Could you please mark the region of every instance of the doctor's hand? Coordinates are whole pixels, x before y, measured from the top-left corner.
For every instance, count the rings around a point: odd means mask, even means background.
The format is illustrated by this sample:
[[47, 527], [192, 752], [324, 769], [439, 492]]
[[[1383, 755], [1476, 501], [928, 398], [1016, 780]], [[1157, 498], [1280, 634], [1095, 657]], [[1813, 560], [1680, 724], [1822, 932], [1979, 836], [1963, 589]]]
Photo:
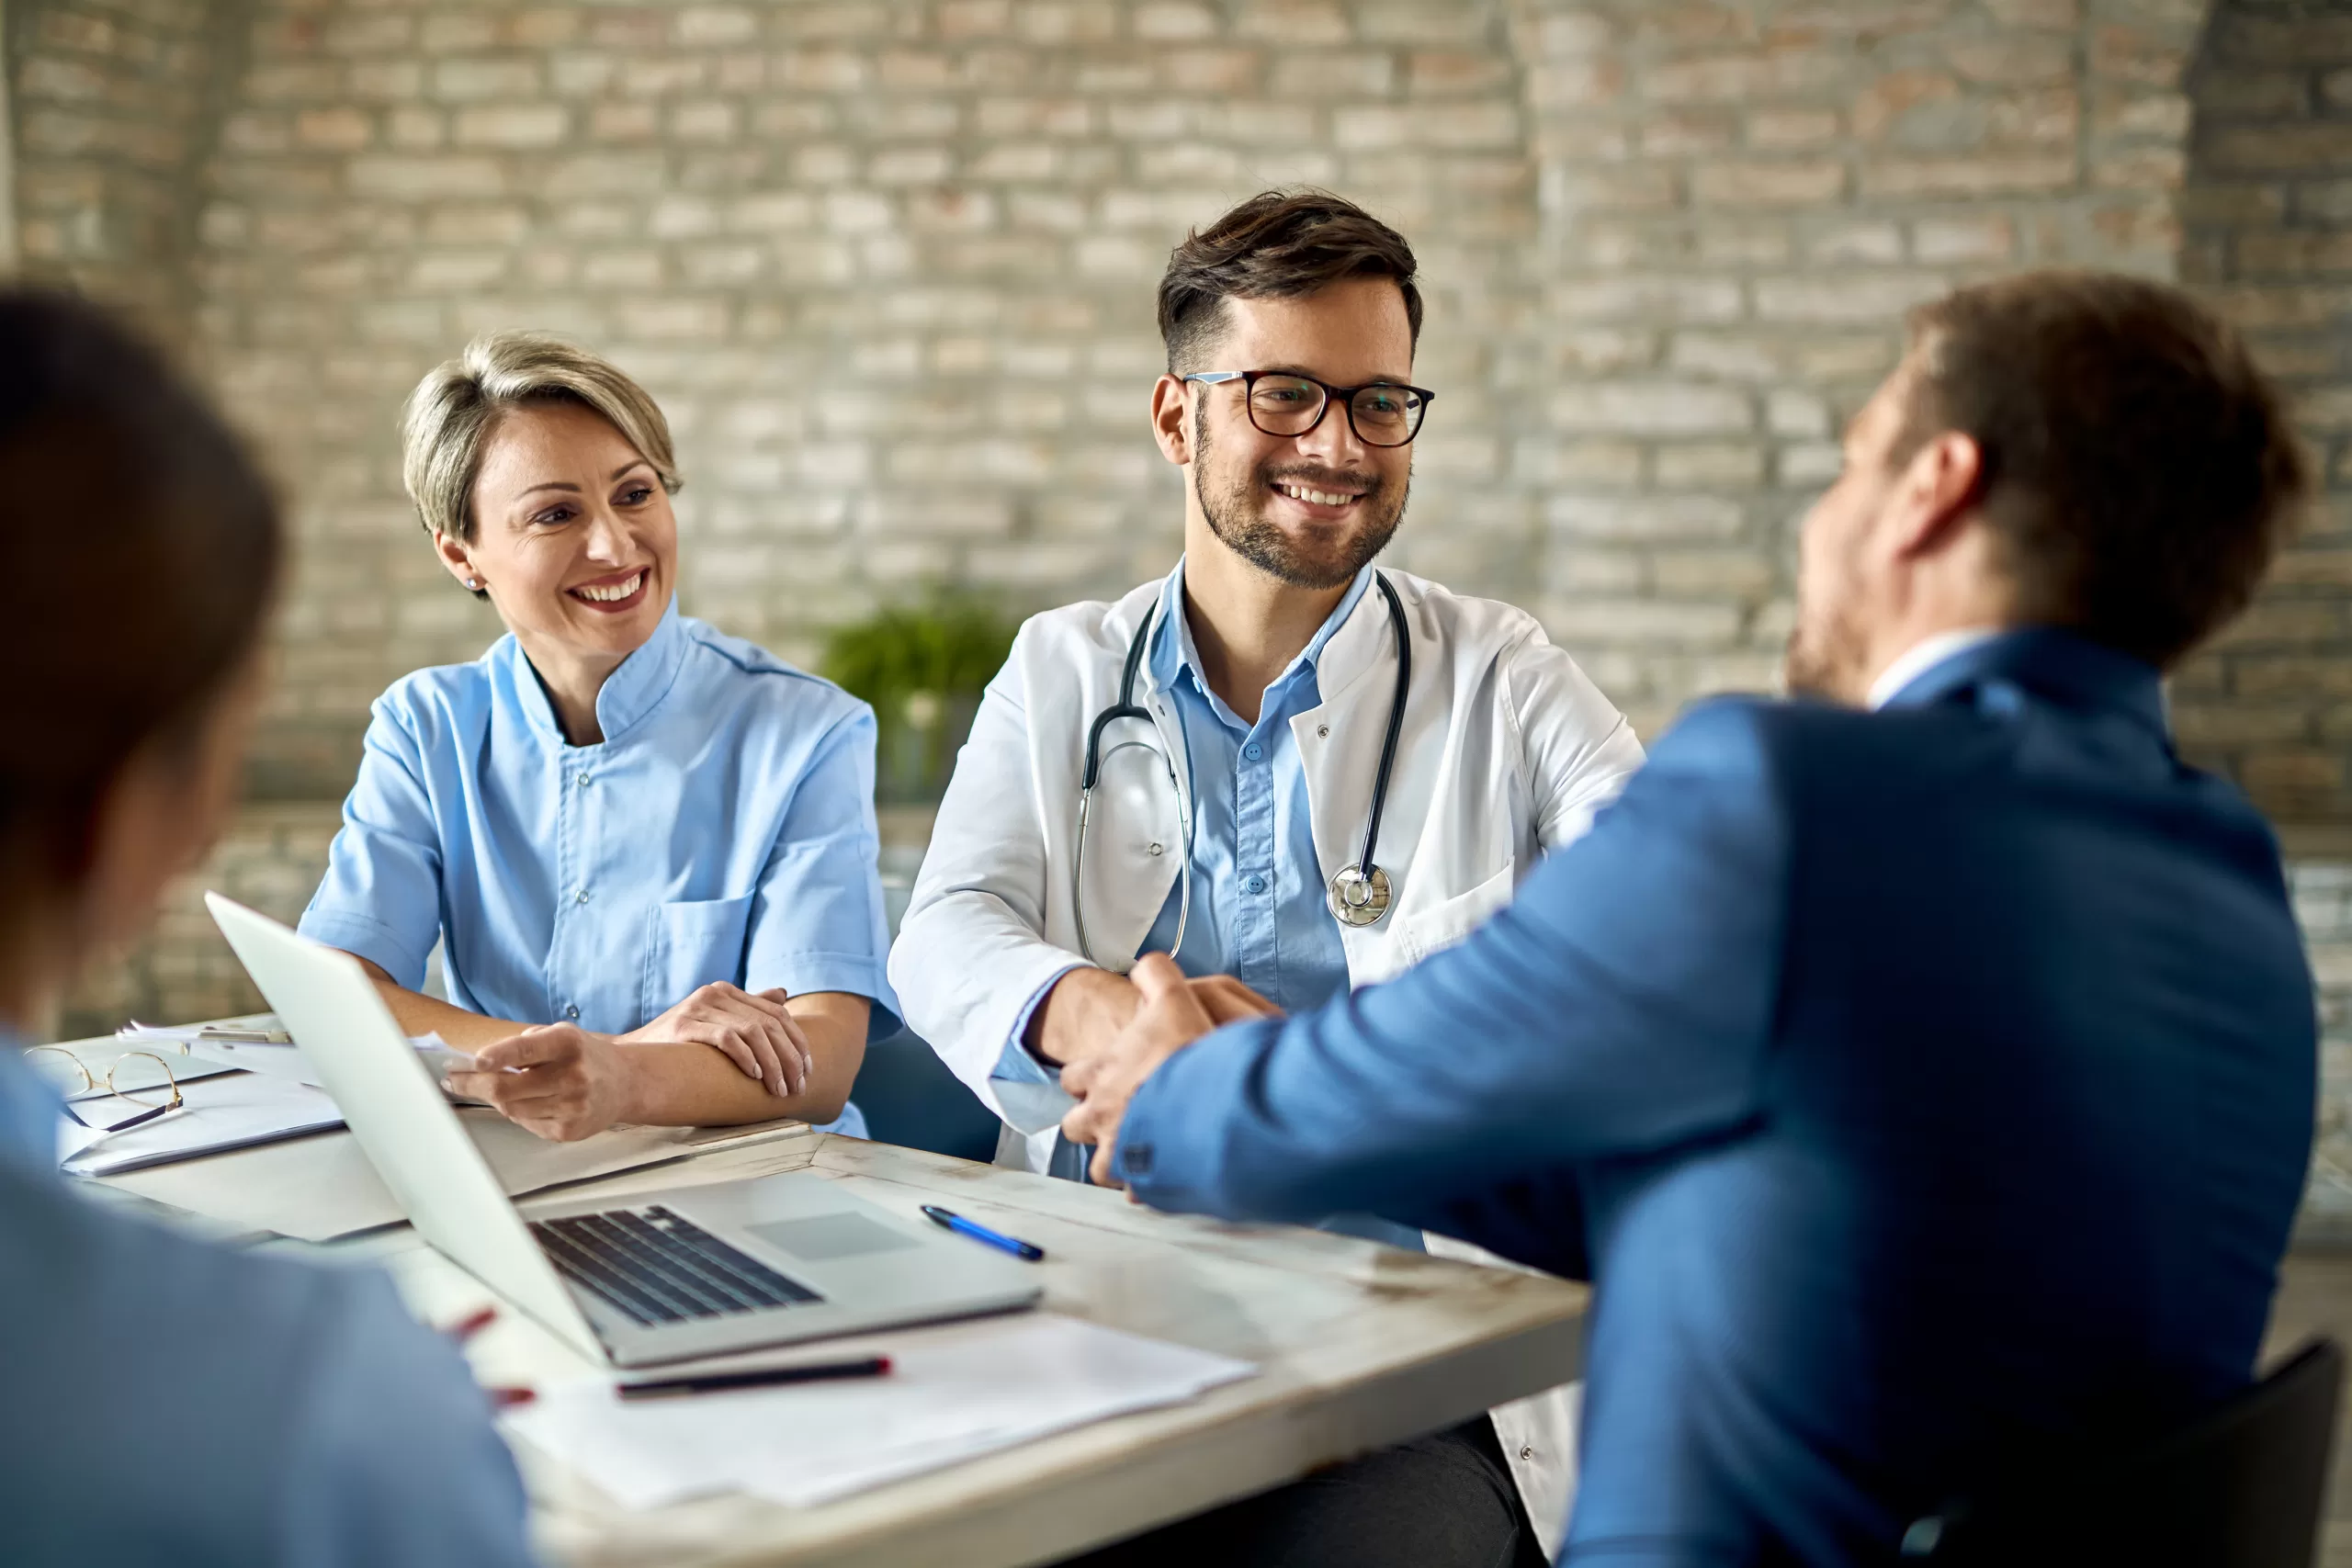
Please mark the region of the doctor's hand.
[[549, 1141], [576, 1141], [628, 1118], [633, 1085], [628, 1048], [610, 1038], [567, 1024], [534, 1028], [475, 1052], [476, 1070], [453, 1072], [443, 1081], [455, 1093], [488, 1103], [515, 1123]]
[[[1120, 1036], [1143, 1005], [1143, 996], [1132, 975], [1124, 977], [1095, 967], [1080, 967], [1062, 976], [1032, 1015], [1025, 1043], [1046, 1065], [1066, 1068], [1100, 1054]], [[1281, 1011], [1275, 1005], [1235, 976], [1215, 974], [1187, 982], [1216, 1026]]]
[[1114, 1186], [1111, 1166], [1124, 1113], [1134, 1093], [1169, 1056], [1225, 1022], [1279, 1011], [1239, 981], [1217, 976], [1224, 985], [1187, 981], [1171, 958], [1156, 953], [1140, 958], [1129, 976], [1143, 1001], [1130, 1023], [1103, 1047], [1062, 1071], [1062, 1088], [1082, 1102], [1063, 1119], [1062, 1131], [1070, 1141], [1097, 1146], [1090, 1169], [1093, 1182]]
[[728, 1056], [744, 1075], [761, 1082], [778, 1099], [800, 1093], [814, 1065], [803, 1027], [785, 1005], [790, 994], [780, 987], [752, 994], [729, 983], [705, 985], [640, 1028], [616, 1037], [623, 1043], [695, 1043], [711, 1046]]

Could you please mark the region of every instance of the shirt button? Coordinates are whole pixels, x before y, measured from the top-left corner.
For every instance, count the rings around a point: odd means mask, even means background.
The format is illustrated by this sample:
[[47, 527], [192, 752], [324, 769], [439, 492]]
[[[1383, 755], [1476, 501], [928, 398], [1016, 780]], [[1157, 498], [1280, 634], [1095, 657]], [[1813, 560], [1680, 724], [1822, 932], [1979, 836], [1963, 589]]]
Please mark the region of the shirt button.
[[577, 894], [577, 903], [584, 904], [590, 901], [590, 891], [582, 887]]
[[1161, 856], [1164, 852], [1164, 845], [1159, 842], [1153, 842], [1148, 845], [1148, 853], [1155, 857]]
[[1519, 1458], [1523, 1461], [1532, 1461], [1534, 1456], [1534, 1451], [1532, 1446], [1523, 1446], [1519, 1451]]
[[1327, 724], [1322, 724], [1317, 726], [1317, 734], [1319, 739], [1328, 739], [1330, 733], [1330, 727]]
[[1254, 761], [1261, 759], [1263, 753], [1261, 744], [1256, 742], [1251, 742], [1244, 747], [1243, 755], [1247, 760]]
[[580, 1008], [576, 1005], [571, 1005], [566, 1010], [567, 1018], [577, 1020], [580, 1015]]
[[584, 772], [577, 775], [576, 784], [581, 787], [587, 787], [592, 782], [591, 775]]
[[1244, 883], [1245, 889], [1252, 895], [1262, 894], [1266, 886], [1266, 879], [1261, 875], [1252, 874], [1247, 877]]

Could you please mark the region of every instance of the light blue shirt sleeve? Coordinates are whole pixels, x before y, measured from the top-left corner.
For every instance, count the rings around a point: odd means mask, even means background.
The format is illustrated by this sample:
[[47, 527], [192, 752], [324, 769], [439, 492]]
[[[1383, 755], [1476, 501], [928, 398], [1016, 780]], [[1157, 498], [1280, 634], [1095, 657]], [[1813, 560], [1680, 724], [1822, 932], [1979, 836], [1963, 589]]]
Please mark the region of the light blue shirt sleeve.
[[744, 988], [753, 991], [780, 986], [796, 994], [831, 990], [867, 997], [872, 1002], [868, 1041], [886, 1039], [902, 1028], [885, 973], [888, 930], [878, 869], [878, 829], [874, 805], [876, 728], [872, 713], [861, 705], [857, 712], [835, 724], [797, 784], [755, 896], [746, 944]]
[[344, 807], [344, 824], [331, 845], [328, 870], [298, 926], [302, 934], [374, 963], [403, 988], [422, 989], [427, 960], [440, 932], [441, 840], [424, 784], [422, 754], [416, 737], [379, 700], [368, 730], [358, 775]]
[[1074, 961], [1036, 990], [1018, 1015], [990, 1077], [1004, 1082], [1059, 1085], [1058, 1073], [1036, 1059], [1025, 1046], [1025, 1036], [1031, 1020], [1055, 986], [1074, 969], [1085, 966]]

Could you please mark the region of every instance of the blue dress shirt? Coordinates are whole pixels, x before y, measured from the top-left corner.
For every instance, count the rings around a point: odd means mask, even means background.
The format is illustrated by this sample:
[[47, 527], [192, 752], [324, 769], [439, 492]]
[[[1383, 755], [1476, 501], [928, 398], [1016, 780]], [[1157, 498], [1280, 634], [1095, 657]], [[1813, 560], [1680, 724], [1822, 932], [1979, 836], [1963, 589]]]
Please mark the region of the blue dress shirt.
[[54, 1170], [58, 1099], [0, 1040], [0, 1561], [17, 1568], [142, 1568], [230, 1562], [250, 1568], [525, 1568], [530, 1562], [520, 1478], [455, 1347], [409, 1318], [380, 1272], [232, 1252], [95, 1205], [73, 1194]]
[[[1187, 976], [1230, 974], [1291, 1013], [1313, 1009], [1350, 989], [1346, 956], [1316, 852], [1304, 766], [1290, 728], [1292, 718], [1321, 704], [1317, 670], [1320, 653], [1371, 586], [1373, 567], [1361, 570], [1339, 604], [1281, 676], [1265, 689], [1257, 723], [1250, 725], [1207, 686], [1183, 605], [1183, 567], [1181, 560], [1163, 591], [1149, 652], [1152, 677], [1170, 695], [1183, 729], [1194, 818], [1191, 856], [1192, 906], [1176, 961]], [[1022, 1039], [1050, 983], [1023, 1010], [993, 1077], [1012, 1081], [1051, 1082], [1057, 1077], [1027, 1053]], [[1138, 952], [1170, 952], [1176, 936], [1183, 888], [1180, 878]]]
[[[868, 1039], [884, 1039], [899, 1028], [884, 969], [887, 936], [873, 797], [876, 726], [866, 705], [754, 646], [679, 615], [673, 602], [651, 638], [609, 675], [596, 699], [602, 742], [573, 747], [518, 642], [503, 637], [474, 663], [422, 670], [398, 682], [376, 703], [362, 764], [322, 882], [300, 925], [303, 934], [375, 962], [401, 986], [419, 989], [435, 937], [442, 938], [450, 999], [477, 1012], [536, 1024], [569, 1021], [606, 1034], [634, 1031], [707, 983], [858, 994], [874, 1002]], [[865, 1133], [854, 1105], [826, 1131]]]

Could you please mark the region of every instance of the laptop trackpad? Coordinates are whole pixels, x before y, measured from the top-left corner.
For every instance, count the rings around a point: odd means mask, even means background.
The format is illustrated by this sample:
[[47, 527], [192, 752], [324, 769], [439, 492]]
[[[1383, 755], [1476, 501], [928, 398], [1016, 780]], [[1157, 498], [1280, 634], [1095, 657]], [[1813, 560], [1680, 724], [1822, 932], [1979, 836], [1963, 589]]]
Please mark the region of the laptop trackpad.
[[747, 1233], [805, 1261], [824, 1261], [911, 1247], [918, 1243], [896, 1230], [854, 1213], [845, 1212], [797, 1219], [743, 1225]]

